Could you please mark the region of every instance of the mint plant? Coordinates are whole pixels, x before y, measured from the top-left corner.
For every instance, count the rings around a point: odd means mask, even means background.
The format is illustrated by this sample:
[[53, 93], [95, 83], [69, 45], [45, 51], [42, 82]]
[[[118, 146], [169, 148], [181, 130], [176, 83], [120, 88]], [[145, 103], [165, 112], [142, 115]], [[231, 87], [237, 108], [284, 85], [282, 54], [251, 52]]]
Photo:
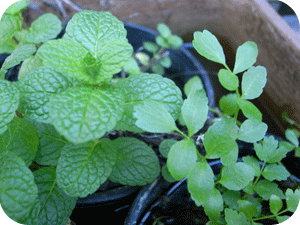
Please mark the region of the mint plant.
[[[261, 66], [254, 66], [258, 53], [257, 45], [253, 42], [248, 41], [238, 47], [233, 71], [227, 66], [223, 50], [216, 37], [205, 29], [203, 32], [195, 31], [193, 44], [198, 53], [211, 61], [222, 64], [225, 68], [219, 71], [218, 78], [222, 86], [232, 92], [220, 99], [220, 109], [209, 109], [206, 94], [201, 84], [192, 79], [186, 84], [184, 90], [187, 97], [182, 103], [180, 124], [187, 126], [187, 132], [177, 126], [172, 116], [161, 103], [146, 101], [142, 104], [134, 107], [134, 116], [137, 120], [134, 124], [147, 132], [161, 133], [176, 132], [182, 135], [181, 140], [164, 140], [159, 148], [162, 155], [168, 159], [162, 175], [169, 181], [180, 180], [187, 178], [187, 189], [197, 206], [202, 206], [209, 219], [208, 224], [258, 224], [265, 219], [271, 219], [281, 223], [289, 217], [285, 212], [295, 212], [300, 199], [299, 184], [295, 183], [292, 189], [281, 190], [276, 182], [288, 180], [289, 176], [293, 180], [290, 174], [281, 162], [288, 152], [299, 146], [294, 134], [287, 130], [287, 139], [292, 143], [284, 142], [278, 143], [273, 136], [266, 137], [267, 125], [262, 122], [262, 115], [258, 108], [250, 101], [260, 96], [266, 83], [266, 69]], [[256, 156], [246, 156], [238, 161], [238, 145], [236, 140], [253, 143]], [[209, 127], [205, 133], [199, 133], [207, 119], [208, 109], [221, 116], [214, 119], [213, 125]], [[215, 174], [209, 165], [209, 160], [220, 159], [222, 164], [220, 175]], [[269, 206], [269, 214], [265, 214], [262, 209], [266, 202]], [[246, 120], [241, 122], [237, 119], [240, 112], [245, 116]], [[242, 73], [241, 85], [239, 79], [239, 73]]]
[[[136, 125], [137, 120], [134, 116], [134, 108], [149, 102], [163, 110], [160, 114], [174, 121], [178, 119], [183, 101], [181, 92], [174, 82], [157, 74], [143, 73], [128, 76], [121, 78], [117, 75], [133, 55], [133, 48], [128, 42], [124, 24], [109, 12], [83, 11], [74, 15], [67, 25], [65, 33], [61, 39], [54, 39], [61, 30], [61, 24], [53, 14], [45, 14], [32, 23], [30, 28], [22, 28], [21, 12], [30, 1], [22, 0], [6, 11], [0, 25], [7, 35], [0, 37], [2, 52], [11, 53], [1, 68], [0, 91], [0, 188], [0, 204], [7, 215], [14, 220], [23, 224], [66, 224], [78, 198], [84, 197], [95, 192], [101, 184], [108, 180], [125, 185], [144, 185], [153, 181], [160, 173], [159, 160], [153, 149], [145, 142], [137, 138], [123, 136], [124, 131], [140, 133], [145, 131]], [[11, 83], [3, 78], [7, 69], [23, 61], [19, 74], [19, 80]], [[13, 20], [19, 21], [17, 27], [10, 26]], [[119, 135], [111, 139], [113, 132]], [[145, 119], [152, 115], [144, 114]]]

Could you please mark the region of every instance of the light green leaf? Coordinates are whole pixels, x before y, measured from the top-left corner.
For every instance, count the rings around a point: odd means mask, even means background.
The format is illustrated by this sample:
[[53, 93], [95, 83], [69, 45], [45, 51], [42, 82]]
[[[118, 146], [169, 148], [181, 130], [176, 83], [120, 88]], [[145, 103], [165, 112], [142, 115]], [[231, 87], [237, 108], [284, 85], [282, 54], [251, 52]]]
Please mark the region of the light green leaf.
[[134, 111], [134, 107], [140, 104], [144, 101], [149, 100], [158, 102], [163, 103], [166, 108], [175, 120], [179, 117], [181, 107], [183, 102], [182, 98], [182, 94], [180, 90], [173, 81], [167, 78], [163, 78], [162, 76], [157, 74], [153, 74], [143, 73], [144, 74], [134, 75], [124, 79], [120, 83], [118, 87], [123, 90], [123, 96], [125, 96], [125, 109], [123, 117], [118, 123], [115, 129], [118, 130], [126, 130], [134, 132], [142, 132], [143, 130], [139, 128], [135, 125], [136, 119], [133, 115]]
[[13, 15], [17, 13], [21, 12], [25, 9], [26, 9], [30, 2], [30, 0], [20, 0], [11, 5], [5, 10], [5, 14], [11, 14]]
[[219, 69], [218, 75], [219, 81], [224, 88], [230, 91], [235, 91], [239, 86], [239, 80], [237, 76], [230, 71], [225, 69], [221, 69], [220, 71]]
[[287, 139], [288, 140], [294, 145], [296, 146], [294, 147], [299, 147], [299, 141], [297, 136], [293, 130], [291, 129], [287, 129], [285, 132], [285, 136]]
[[261, 66], [256, 66], [258, 67], [252, 67], [247, 71], [243, 74], [242, 83], [242, 98], [247, 99], [254, 99], [260, 96], [263, 91], [264, 86], [265, 87], [267, 80], [267, 72], [266, 68]]
[[[43, 43], [51, 39], [53, 39], [57, 37], [57, 35], [61, 32], [62, 28], [62, 23], [57, 16], [51, 13], [46, 13], [41, 16], [33, 22], [32, 23], [30, 27], [28, 32], [26, 32], [24, 39], [24, 41], [28, 43], [32, 43], [36, 44]], [[47, 26], [44, 25], [47, 24]]]
[[234, 115], [235, 112], [237, 107], [237, 98], [236, 94], [231, 93], [223, 96], [222, 96], [219, 102], [219, 103], [220, 108], [224, 114], [229, 116]]
[[153, 65], [151, 69], [153, 73], [160, 74], [160, 75], [164, 75], [165, 71], [164, 67], [158, 63], [158, 64]]
[[152, 182], [160, 173], [159, 159], [153, 150], [145, 143], [135, 138], [125, 137], [121, 137], [123, 138], [118, 138], [113, 141], [114, 148], [116, 148], [117, 160], [109, 177], [111, 181], [120, 183], [124, 185], [129, 185], [133, 186], [138, 185], [144, 185]]
[[91, 87], [76, 87], [69, 89], [64, 92], [51, 96], [50, 101], [50, 106], [49, 111], [54, 125], [58, 132], [72, 142], [78, 144], [97, 139], [103, 136], [106, 132], [111, 130], [115, 127], [116, 123], [121, 117], [123, 113], [124, 101], [123, 96], [117, 88], [110, 86], [104, 86], [98, 89]]
[[194, 169], [196, 165], [197, 155], [197, 150], [192, 140], [188, 139], [184, 139], [180, 141], [179, 141], [172, 145], [170, 150], [168, 154], [167, 163], [168, 170], [169, 170], [171, 174], [176, 180], [180, 180], [184, 178], [188, 177], [189, 173]]
[[17, 109], [19, 105], [19, 97], [20, 99], [19, 91], [13, 83], [6, 80], [0, 80], [0, 130], [0, 134], [1, 134], [7, 130], [8, 125], [13, 118], [14, 118], [15, 112]]
[[215, 188], [214, 188], [210, 197], [209, 198], [203, 205], [205, 213], [206, 213], [211, 221], [217, 221], [220, 217], [220, 213], [223, 209], [223, 199], [221, 193]]
[[225, 166], [222, 168], [221, 175], [220, 183], [228, 189], [237, 191], [242, 189], [248, 185], [254, 178], [255, 170], [250, 166], [245, 163], [241, 162], [237, 162], [237, 163], [231, 165]]
[[25, 162], [26, 166], [29, 166], [35, 158], [38, 150], [38, 139], [36, 130], [34, 126], [30, 123], [24, 119], [18, 118], [20, 117], [15, 117], [11, 122], [8, 127], [7, 131], [0, 135], [0, 152], [4, 152], [8, 151], [13, 152], [18, 156]]
[[290, 175], [290, 174], [287, 170], [283, 165], [271, 164], [270, 164], [265, 167], [263, 172], [262, 173], [263, 177], [270, 181], [276, 180], [278, 181], [282, 181], [287, 179]]
[[131, 57], [126, 63], [123, 68], [125, 72], [129, 74], [130, 75], [140, 74], [141, 72], [141, 71], [136, 60], [132, 57]]
[[246, 117], [249, 119], [253, 121], [262, 122], [262, 115], [258, 108], [252, 103], [249, 101], [242, 99], [238, 98], [237, 101], [237, 103], [240, 108], [245, 116]]
[[[197, 162], [193, 169], [190, 172], [188, 176], [187, 183], [187, 188], [191, 195], [191, 197], [195, 202], [197, 206], [204, 205], [210, 199], [213, 194], [214, 184], [214, 174], [211, 168], [207, 162], [205, 161], [199, 161], [201, 162]], [[218, 195], [215, 191], [214, 196], [215, 197], [219, 199]], [[218, 208], [220, 207], [218, 202]]]
[[158, 46], [159, 44], [159, 46], [167, 49], [170, 48], [170, 43], [169, 45], [168, 41], [161, 36], [156, 36], [156, 37], [155, 41]]
[[257, 210], [254, 204], [248, 201], [244, 200], [239, 200], [238, 203], [239, 211], [243, 213], [244, 213], [244, 214], [247, 218], [247, 219], [251, 220], [257, 213]]
[[158, 51], [159, 49], [159, 48], [155, 43], [149, 42], [143, 42], [143, 47], [148, 51], [152, 53], [154, 53]]
[[42, 61], [40, 58], [35, 55], [33, 56], [32, 56], [23, 61], [23, 62], [19, 71], [18, 78], [19, 81], [28, 73], [31, 71], [36, 69], [42, 66], [43, 66]]
[[256, 61], [258, 54], [258, 50], [257, 46], [255, 42], [248, 41], [238, 47], [236, 55], [235, 64], [233, 72], [235, 74], [237, 74], [246, 70], [253, 66], [253, 65]]
[[159, 62], [159, 64], [165, 68], [170, 68], [172, 64], [172, 62], [170, 56], [165, 56], [167, 57], [163, 57]]
[[66, 224], [76, 204], [77, 198], [71, 197], [66, 194], [62, 189], [58, 187], [55, 168], [51, 167], [43, 167], [33, 172], [35, 180], [38, 187], [38, 197], [40, 202], [41, 208], [39, 215], [39, 224], [51, 225], [56, 224]]
[[166, 133], [171, 132], [176, 130], [177, 128], [175, 121], [164, 105], [165, 104], [154, 101], [147, 100], [140, 104], [135, 106], [133, 115], [137, 120], [135, 123], [138, 127], [148, 132], [157, 133]]
[[203, 84], [199, 76], [197, 75], [194, 76], [187, 81], [184, 85], [184, 92], [187, 97], [190, 93], [191, 93], [197, 90], [202, 90], [203, 88]]
[[275, 215], [280, 211], [283, 205], [283, 203], [281, 199], [277, 196], [272, 194], [270, 197], [269, 206], [270, 204], [270, 209], [271, 213], [273, 213]]
[[194, 34], [194, 38], [192, 42], [194, 47], [200, 55], [210, 60], [221, 64], [226, 65], [224, 52], [222, 47], [215, 36], [213, 34], [206, 30], [204, 30], [203, 33], [197, 30]]
[[258, 160], [253, 156], [247, 155], [249, 156], [242, 157], [242, 160], [248, 165], [252, 167], [255, 171], [255, 176], [260, 176], [260, 165]]
[[293, 193], [293, 190], [289, 189], [288, 188], [285, 194], [286, 196], [287, 207], [289, 211], [294, 212], [295, 212], [299, 205], [300, 197], [300, 190], [298, 189], [296, 189]]
[[208, 99], [204, 90], [195, 90], [195, 91], [189, 94], [187, 99], [183, 101], [183, 105], [181, 109], [184, 122], [188, 129], [188, 133], [189, 137], [193, 136], [196, 133], [202, 128], [207, 119], [208, 111]]
[[112, 143], [109, 139], [104, 138], [99, 141], [93, 142], [89, 142], [79, 145], [68, 144], [64, 146], [61, 152], [61, 155], [59, 159], [56, 174], [57, 172], [57, 182], [58, 186], [64, 190], [64, 192], [70, 196], [83, 198], [90, 194], [94, 193], [99, 187], [103, 183], [106, 181], [111, 172], [116, 161], [116, 155], [114, 147]]
[[227, 225], [251, 225], [251, 222], [247, 220], [247, 218], [244, 214], [243, 212], [239, 213], [237, 211], [227, 208], [225, 210], [225, 218]]
[[2, 208], [7, 215], [12, 219], [22, 224], [27, 220], [28, 216], [35, 204], [36, 199], [38, 194], [38, 190], [36, 185], [34, 182], [34, 178], [32, 173], [29, 168], [25, 165], [24, 161], [12, 152], [6, 151], [4, 152], [0, 152], [0, 203]]
[[38, 121], [38, 122], [51, 123], [52, 121], [49, 114], [49, 100], [51, 96], [57, 93], [61, 93], [74, 85], [72, 79], [50, 67], [39, 67], [39, 68], [28, 73], [24, 78], [20, 80], [18, 85], [20, 92], [21, 97], [20, 104], [20, 110], [27, 118]]
[[168, 158], [168, 154], [172, 145], [174, 145], [177, 141], [173, 139], [165, 139], [160, 143], [159, 148], [159, 152], [166, 158]]
[[149, 65], [150, 57], [147, 53], [143, 52], [138, 52], [135, 54], [135, 58], [144, 66], [148, 66]]
[[157, 29], [161, 36], [165, 38], [167, 38], [171, 35], [171, 31], [169, 27], [165, 24], [164, 23], [160, 23], [157, 25]]
[[266, 180], [262, 180], [257, 183], [257, 184], [254, 188], [258, 195], [259, 195], [265, 200], [269, 200], [272, 194], [276, 195], [282, 199], [286, 198], [285, 197], [282, 191], [278, 186], [276, 183]]
[[167, 39], [168, 43], [170, 44], [171, 48], [175, 49], [179, 49], [182, 46], [183, 42], [182, 38], [176, 35], [170, 35]]
[[250, 143], [254, 143], [260, 140], [264, 137], [268, 127], [267, 124], [263, 123], [264, 122], [259, 123], [256, 121], [252, 121], [254, 120], [247, 119], [247, 120], [243, 122], [239, 130], [238, 136], [237, 138], [242, 141], [244, 141]]

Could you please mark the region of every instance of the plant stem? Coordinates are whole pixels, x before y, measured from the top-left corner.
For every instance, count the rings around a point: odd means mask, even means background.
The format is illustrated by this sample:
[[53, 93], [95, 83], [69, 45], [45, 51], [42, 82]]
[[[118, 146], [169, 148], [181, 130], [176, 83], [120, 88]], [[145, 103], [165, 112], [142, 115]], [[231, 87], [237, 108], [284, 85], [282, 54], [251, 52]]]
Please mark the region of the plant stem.
[[260, 175], [258, 176], [257, 177], [252, 186], [255, 187], [257, 183], [258, 182], [261, 175], [265, 166], [266, 162], [264, 162], [262, 166], [260, 171]]
[[186, 139], [190, 139], [190, 137], [189, 137], [180, 130], [178, 128], [174, 131], [176, 131], [186, 138]]
[[223, 115], [222, 114], [219, 110], [209, 107], [208, 108], [209, 110], [214, 113], [219, 115]]
[[157, 53], [155, 53], [161, 56], [157, 59], [154, 58], [154, 56], [150, 59], [149, 64], [148, 66], [141, 67], [140, 70], [144, 72], [148, 70], [154, 65], [159, 62], [162, 58], [169, 56], [169, 52], [168, 51], [164, 52], [165, 50], [165, 48], [161, 47]]

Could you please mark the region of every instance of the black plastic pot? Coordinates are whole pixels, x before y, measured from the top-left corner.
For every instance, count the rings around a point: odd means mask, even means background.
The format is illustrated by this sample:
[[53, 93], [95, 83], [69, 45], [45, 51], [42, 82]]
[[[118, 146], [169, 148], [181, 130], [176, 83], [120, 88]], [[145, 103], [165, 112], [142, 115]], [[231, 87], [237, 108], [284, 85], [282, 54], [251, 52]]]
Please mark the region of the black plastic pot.
[[[206, 224], [208, 219], [203, 210], [195, 205], [194, 201], [190, 197], [187, 187], [186, 179], [184, 179], [176, 183], [171, 184], [165, 181], [162, 184], [156, 183], [143, 187], [134, 202], [125, 221], [125, 225], [152, 225], [156, 219], [160, 218], [164, 225], [179, 225], [183, 224], [187, 225]], [[215, 175], [220, 173], [222, 166], [220, 159], [209, 163]], [[294, 172], [293, 179], [300, 184], [300, 179], [298, 178], [300, 174], [300, 167], [297, 165], [291, 165], [290, 167]], [[249, 145], [241, 145], [240, 148], [244, 147], [249, 148]], [[270, 220], [265, 224], [272, 224]], [[237, 161], [243, 161], [240, 157]], [[260, 162], [261, 166], [262, 162]]]

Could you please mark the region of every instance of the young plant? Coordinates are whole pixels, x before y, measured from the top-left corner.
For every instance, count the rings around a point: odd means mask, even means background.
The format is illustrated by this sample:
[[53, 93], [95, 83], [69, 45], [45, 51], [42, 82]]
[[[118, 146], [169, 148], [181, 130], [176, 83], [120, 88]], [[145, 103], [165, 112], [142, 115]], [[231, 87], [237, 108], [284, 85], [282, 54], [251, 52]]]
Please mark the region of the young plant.
[[[2, 22], [1, 30], [8, 34], [0, 40], [6, 43], [12, 43], [3, 52], [11, 53], [1, 69], [0, 96], [0, 202], [3, 209], [10, 218], [22, 224], [66, 224], [78, 198], [94, 193], [107, 179], [125, 185], [144, 185], [153, 181], [160, 173], [159, 160], [152, 148], [137, 138], [125, 137], [119, 132], [119, 137], [109, 140], [116, 131], [145, 132], [135, 124], [134, 109], [148, 101], [163, 108], [165, 115], [170, 116], [169, 120], [176, 120], [179, 116], [183, 100], [181, 91], [172, 81], [157, 74], [142, 73], [121, 79], [113, 76], [120, 72], [133, 53], [133, 47], [127, 42], [125, 25], [109, 12], [83, 11], [74, 15], [67, 25], [65, 35], [60, 39], [52, 40], [61, 30], [61, 24], [56, 22], [55, 29], [51, 26], [54, 18], [52, 14], [45, 14], [32, 23], [31, 28], [23, 30], [19, 26], [13, 31], [9, 25], [11, 18], [17, 20], [21, 15], [21, 11], [28, 5], [28, 1], [24, 0], [8, 10]], [[18, 82], [10, 82], [4, 79], [5, 70], [23, 61]], [[8, 14], [13, 8], [15, 13]], [[145, 119], [150, 115], [145, 114]]]
[[[195, 32], [193, 44], [198, 53], [212, 61], [222, 64], [226, 68], [219, 71], [218, 78], [222, 86], [228, 90], [233, 92], [221, 98], [220, 103], [221, 112], [214, 109], [209, 109], [221, 115], [221, 118], [215, 119], [213, 124], [204, 134], [198, 133], [207, 119], [208, 109], [208, 100], [205, 92], [201, 85], [195, 85], [194, 79], [186, 84], [185, 91], [187, 96], [181, 108], [181, 124], [185, 124], [187, 128], [187, 134], [178, 128], [172, 116], [162, 104], [150, 101], [146, 101], [142, 104], [135, 107], [133, 116], [137, 118], [136, 125], [145, 131], [159, 133], [163, 133], [176, 131], [182, 135], [182, 140], [177, 141], [171, 140], [164, 140], [160, 146], [160, 151], [167, 159], [166, 167], [163, 168], [163, 174], [168, 181], [187, 179], [187, 188], [197, 206], [202, 206], [210, 221], [208, 224], [259, 224], [258, 221], [269, 218], [281, 222], [289, 218], [284, 213], [288, 211], [295, 212], [300, 198], [300, 190], [287, 189], [285, 193], [280, 189], [275, 181], [285, 181], [291, 175], [280, 162], [292, 148], [284, 144], [278, 145], [278, 141], [271, 136], [266, 138], [267, 125], [262, 120], [262, 115], [258, 108], [249, 101], [259, 97], [266, 83], [266, 69], [261, 66], [253, 66], [256, 61], [258, 50], [255, 43], [249, 41], [238, 47], [233, 72], [227, 66], [223, 50], [216, 37], [205, 29], [203, 32]], [[253, 143], [257, 157], [249, 156], [244, 157], [238, 161], [238, 145], [236, 140]], [[216, 176], [208, 163], [210, 159], [221, 159], [222, 167], [220, 175]], [[262, 204], [267, 201], [269, 202], [270, 215], [264, 215], [262, 211]], [[197, 146], [199, 139], [203, 141], [204, 151], [198, 151]], [[238, 115], [240, 110], [247, 119], [242, 122], [238, 121]], [[238, 75], [242, 72], [241, 93]], [[293, 138], [288, 138], [293, 144], [298, 145]], [[283, 208], [283, 198], [287, 205]]]

